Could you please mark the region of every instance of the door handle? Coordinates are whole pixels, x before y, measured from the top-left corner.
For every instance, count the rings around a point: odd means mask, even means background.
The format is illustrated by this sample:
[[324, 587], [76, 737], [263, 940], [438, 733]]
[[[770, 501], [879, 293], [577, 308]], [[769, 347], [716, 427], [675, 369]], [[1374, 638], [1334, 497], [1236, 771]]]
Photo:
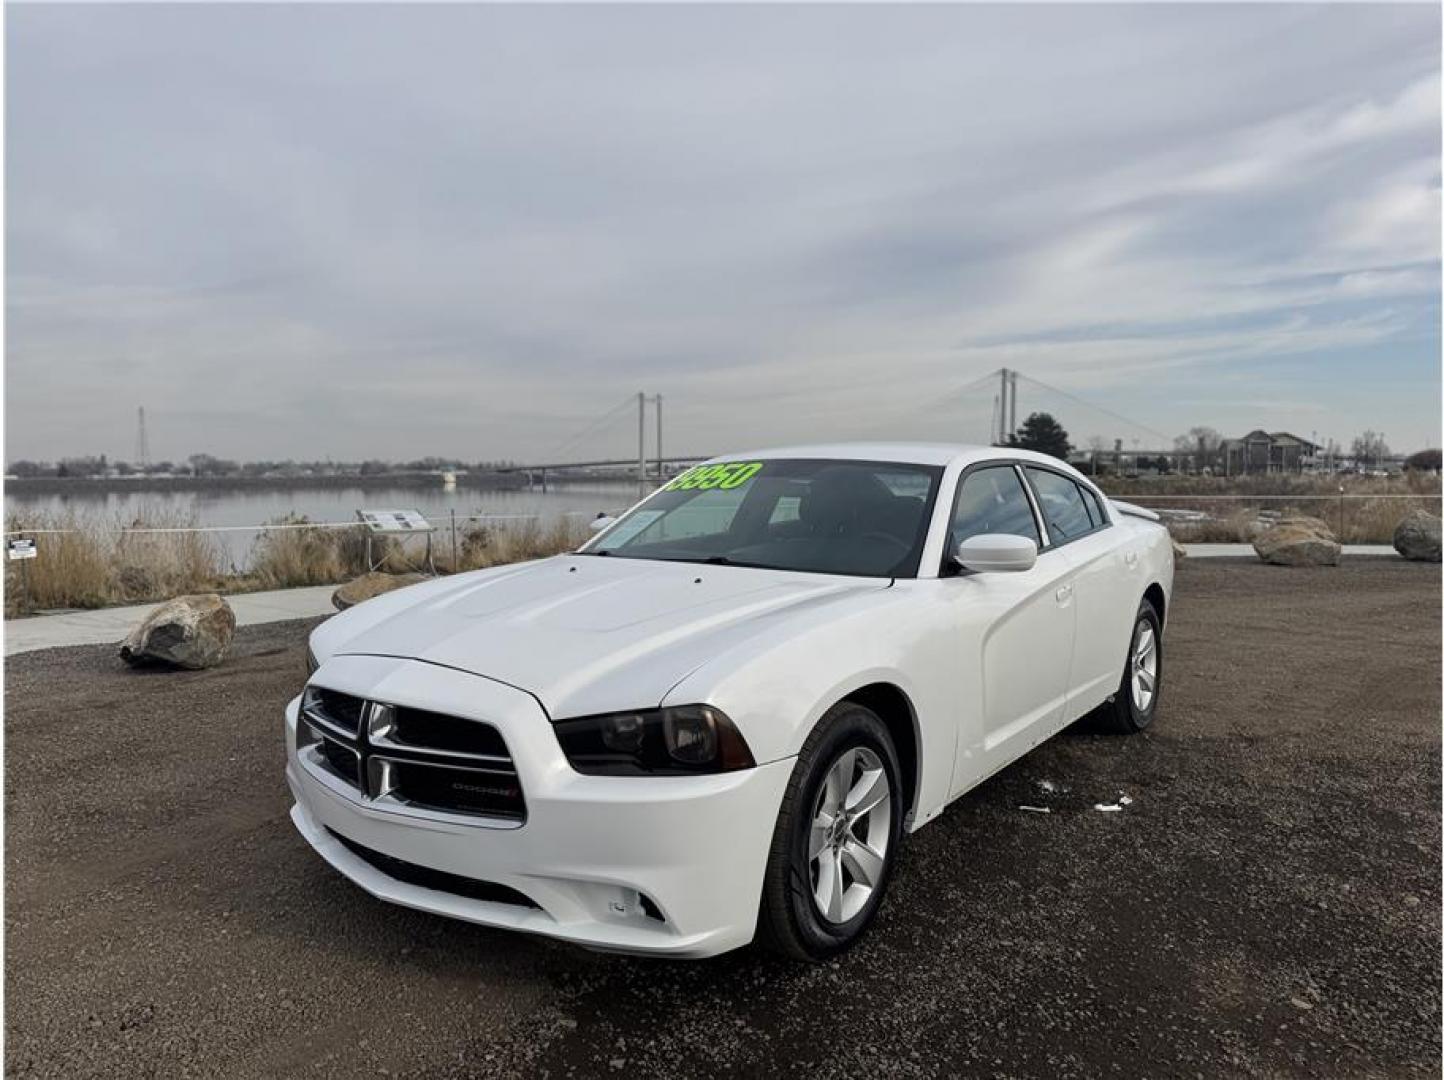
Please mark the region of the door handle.
[[1055, 598], [1060, 605], [1066, 604], [1071, 596], [1072, 592], [1072, 585], [1064, 585], [1057, 588], [1055, 592]]

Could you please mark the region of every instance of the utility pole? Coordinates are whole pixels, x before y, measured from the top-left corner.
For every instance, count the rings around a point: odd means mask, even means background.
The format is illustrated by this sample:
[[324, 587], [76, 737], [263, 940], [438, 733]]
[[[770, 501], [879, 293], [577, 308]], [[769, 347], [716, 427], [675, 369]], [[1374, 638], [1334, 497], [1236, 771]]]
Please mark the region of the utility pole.
[[144, 407], [140, 406], [138, 410], [138, 424], [134, 457], [134, 463], [140, 471], [144, 471], [150, 463], [150, 453]]

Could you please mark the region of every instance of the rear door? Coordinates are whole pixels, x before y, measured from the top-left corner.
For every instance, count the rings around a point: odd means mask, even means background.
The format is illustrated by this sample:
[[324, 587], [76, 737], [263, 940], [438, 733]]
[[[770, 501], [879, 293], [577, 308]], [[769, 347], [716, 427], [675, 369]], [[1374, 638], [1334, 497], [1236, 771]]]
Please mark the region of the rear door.
[[1071, 581], [1073, 568], [1062, 552], [1052, 552], [1040, 530], [1020, 472], [1010, 463], [969, 470], [958, 487], [949, 534], [949, 553], [965, 538], [990, 532], [1028, 536], [1041, 546], [1035, 567], [1023, 572], [969, 574], [943, 583], [957, 612], [960, 691], [970, 696], [966, 711], [978, 718], [960, 742], [954, 777], [954, 792], [962, 791], [1051, 735], [1060, 722], [1066, 702], [1075, 623]]
[[1036, 494], [1056, 548], [1071, 564], [1077, 631], [1070, 673], [1066, 719], [1073, 720], [1100, 704], [1116, 690], [1122, 675], [1134, 606], [1143, 586], [1133, 580], [1140, 575], [1138, 553], [1125, 542], [1131, 534], [1127, 526], [1113, 523], [1102, 499], [1088, 486], [1058, 471], [1030, 465], [1024, 471]]

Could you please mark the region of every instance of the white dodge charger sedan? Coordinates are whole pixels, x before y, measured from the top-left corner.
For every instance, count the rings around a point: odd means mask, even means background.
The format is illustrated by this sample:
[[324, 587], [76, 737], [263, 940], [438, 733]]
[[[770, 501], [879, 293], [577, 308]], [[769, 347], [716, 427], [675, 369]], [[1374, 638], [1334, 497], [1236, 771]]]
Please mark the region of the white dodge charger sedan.
[[309, 682], [285, 713], [293, 823], [331, 866], [377, 897], [421, 910], [622, 952], [704, 957], [759, 939], [795, 958], [822, 959], [855, 943], [877, 914], [903, 837], [940, 814], [949, 803], [1086, 713], [1125, 734], [1147, 727], [1157, 710], [1173, 570], [1171, 539], [1149, 512], [1112, 501], [1066, 463], [1026, 451], [966, 446], [859, 444], [751, 452], [705, 462], [666, 484], [570, 554], [434, 580], [371, 600], [325, 622], [312, 633]]

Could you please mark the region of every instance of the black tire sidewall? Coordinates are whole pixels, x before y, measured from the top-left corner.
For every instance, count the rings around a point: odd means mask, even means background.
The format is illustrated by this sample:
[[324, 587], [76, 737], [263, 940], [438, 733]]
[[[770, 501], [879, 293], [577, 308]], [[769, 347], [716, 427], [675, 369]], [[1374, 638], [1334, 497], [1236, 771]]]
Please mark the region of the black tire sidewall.
[[[819, 727], [816, 742], [804, 748], [803, 775], [789, 824], [785, 862], [787, 913], [800, 945], [810, 955], [819, 959], [846, 949], [868, 928], [883, 898], [894, 868], [905, 808], [897, 753], [884, 724], [870, 709], [846, 701], [832, 710]], [[861, 911], [847, 922], [836, 925], [827, 923], [816, 910], [812, 890], [808, 848], [813, 809], [828, 771], [844, 751], [857, 747], [867, 747], [879, 756], [888, 777], [892, 810], [887, 852], [882, 879]]]

